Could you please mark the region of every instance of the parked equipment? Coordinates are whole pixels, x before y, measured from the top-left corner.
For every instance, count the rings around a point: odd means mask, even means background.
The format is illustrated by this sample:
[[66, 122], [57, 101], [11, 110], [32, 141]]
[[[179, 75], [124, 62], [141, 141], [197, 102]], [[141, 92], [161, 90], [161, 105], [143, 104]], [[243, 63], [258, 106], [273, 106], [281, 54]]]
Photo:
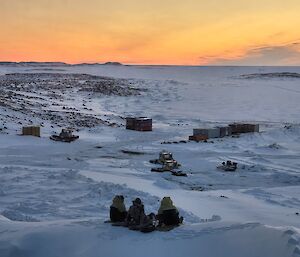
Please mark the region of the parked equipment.
[[167, 163], [168, 162], [170, 163], [168, 164], [169, 166], [171, 162], [173, 166], [173, 168], [177, 168], [181, 166], [177, 161], [173, 159], [173, 157], [172, 153], [164, 150], [159, 153], [159, 159], [150, 160], [150, 163], [157, 164], [159, 164], [163, 165]]
[[176, 161], [172, 160], [167, 160], [162, 166], [161, 168], [152, 168], [151, 171], [159, 172], [172, 171], [172, 170], [177, 168], [178, 166]]
[[71, 142], [76, 140], [80, 137], [78, 136], [76, 136], [72, 134], [72, 130], [70, 129], [62, 129], [61, 133], [58, 135], [54, 135], [50, 136], [50, 139], [56, 141], [67, 142]]
[[152, 167], [151, 172], [171, 172], [172, 175], [177, 176], [187, 176], [187, 174], [180, 170], [177, 170], [178, 166], [178, 165], [177, 161], [173, 160], [166, 160], [162, 167], [158, 168], [153, 168]]
[[222, 170], [225, 171], [236, 171], [237, 167], [237, 163], [236, 162], [228, 161], [230, 160], [226, 161], [226, 163], [224, 162], [222, 162], [222, 165], [218, 166], [217, 167], [217, 168]]

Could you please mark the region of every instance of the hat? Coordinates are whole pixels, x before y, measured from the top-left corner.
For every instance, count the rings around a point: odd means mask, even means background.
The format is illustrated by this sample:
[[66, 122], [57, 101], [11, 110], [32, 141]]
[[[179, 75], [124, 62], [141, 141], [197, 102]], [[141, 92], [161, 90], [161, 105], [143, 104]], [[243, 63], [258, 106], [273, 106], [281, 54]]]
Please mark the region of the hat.
[[136, 198], [133, 202], [133, 203], [138, 204], [142, 204], [142, 202], [140, 198]]

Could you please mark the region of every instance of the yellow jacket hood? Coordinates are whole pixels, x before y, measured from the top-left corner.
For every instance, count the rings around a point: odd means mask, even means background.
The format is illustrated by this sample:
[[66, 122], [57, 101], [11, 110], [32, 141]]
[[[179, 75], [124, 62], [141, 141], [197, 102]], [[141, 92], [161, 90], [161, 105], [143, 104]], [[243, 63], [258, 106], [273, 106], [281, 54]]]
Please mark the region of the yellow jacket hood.
[[177, 209], [174, 205], [170, 197], [165, 197], [161, 200], [161, 204], [160, 207], [158, 211], [158, 214], [162, 214], [164, 212], [162, 211], [174, 209], [177, 211]]

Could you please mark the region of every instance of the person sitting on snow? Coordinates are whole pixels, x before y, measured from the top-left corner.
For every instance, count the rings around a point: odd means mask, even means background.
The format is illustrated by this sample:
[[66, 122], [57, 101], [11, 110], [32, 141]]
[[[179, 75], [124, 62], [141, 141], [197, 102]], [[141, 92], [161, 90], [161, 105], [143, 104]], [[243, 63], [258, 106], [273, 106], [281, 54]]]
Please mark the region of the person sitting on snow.
[[174, 205], [170, 197], [165, 197], [161, 200], [161, 204], [160, 207], [158, 211], [157, 218], [159, 222], [159, 226], [165, 225], [170, 226], [178, 225], [183, 222], [183, 217], [179, 217], [179, 212], [175, 206]]
[[127, 213], [126, 208], [124, 203], [124, 199], [123, 195], [116, 195], [113, 200], [113, 202], [111, 206], [110, 207], [110, 218], [111, 222], [124, 222], [127, 216]]
[[152, 213], [148, 215], [145, 214], [144, 210], [144, 206], [140, 198], [136, 198], [133, 202], [133, 205], [129, 208], [126, 220], [126, 225], [132, 230], [139, 230], [142, 232], [150, 232], [154, 230], [155, 230], [155, 225], [154, 227], [153, 223], [155, 219], [155, 215]]
[[144, 212], [144, 206], [140, 198], [136, 198], [132, 203], [134, 203], [130, 207], [127, 214], [126, 221], [128, 226], [139, 226], [145, 217], [146, 216]]

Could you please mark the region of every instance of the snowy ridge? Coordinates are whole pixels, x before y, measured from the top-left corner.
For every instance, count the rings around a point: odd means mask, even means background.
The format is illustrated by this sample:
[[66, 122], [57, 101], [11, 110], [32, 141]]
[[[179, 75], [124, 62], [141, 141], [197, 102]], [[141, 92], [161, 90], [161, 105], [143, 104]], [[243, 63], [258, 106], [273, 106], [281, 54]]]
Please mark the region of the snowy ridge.
[[249, 74], [241, 75], [240, 78], [249, 79], [254, 79], [256, 78], [261, 79], [284, 78], [300, 78], [300, 74], [299, 73], [285, 72], [278, 72], [274, 73], [259, 73]]
[[[18, 257], [16, 256], [33, 257], [43, 256], [46, 257], [64, 256], [68, 257], [75, 256], [113, 256], [111, 257], [127, 255], [137, 256], [166, 256], [170, 254], [177, 257], [184, 255], [194, 256], [199, 254], [207, 256], [241, 256], [252, 257], [267, 256], [279, 257], [286, 256], [298, 256], [299, 252], [298, 241], [299, 237], [293, 229], [285, 228], [278, 229], [264, 226], [256, 223], [240, 224], [221, 223], [209, 224], [208, 223], [188, 225], [173, 231], [167, 233], [161, 232], [155, 232], [151, 234], [141, 235], [135, 232], [129, 231], [124, 228], [116, 228], [112, 227], [108, 224], [104, 224], [99, 220], [78, 220], [70, 222], [45, 223], [38, 226], [30, 226], [27, 224], [10, 225], [5, 222], [4, 226], [0, 220], [2, 230], [0, 232], [5, 232], [9, 241], [3, 241], [0, 245], [0, 250], [1, 256]], [[23, 232], [18, 231], [21, 227]]]

